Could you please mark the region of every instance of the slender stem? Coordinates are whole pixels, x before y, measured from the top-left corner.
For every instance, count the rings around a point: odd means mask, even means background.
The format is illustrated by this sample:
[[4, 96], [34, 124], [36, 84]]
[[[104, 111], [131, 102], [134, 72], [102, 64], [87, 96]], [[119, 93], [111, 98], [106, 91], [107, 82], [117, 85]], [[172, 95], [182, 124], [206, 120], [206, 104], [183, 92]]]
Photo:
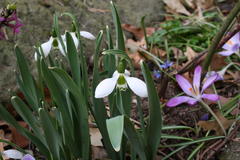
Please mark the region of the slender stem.
[[226, 132], [223, 125], [219, 119], [209, 106], [201, 100], [200, 99], [200, 103], [204, 106], [203, 107], [209, 111], [216, 120], [219, 125], [221, 128], [225, 136], [226, 136]]
[[206, 72], [211, 62], [213, 56], [219, 43], [232, 22], [239, 12], [240, 10], [240, 1], [238, 1], [234, 8], [230, 13], [222, 26], [217, 34], [214, 38], [211, 45], [210, 46], [208, 50], [208, 54], [204, 61], [203, 66], [203, 67]]

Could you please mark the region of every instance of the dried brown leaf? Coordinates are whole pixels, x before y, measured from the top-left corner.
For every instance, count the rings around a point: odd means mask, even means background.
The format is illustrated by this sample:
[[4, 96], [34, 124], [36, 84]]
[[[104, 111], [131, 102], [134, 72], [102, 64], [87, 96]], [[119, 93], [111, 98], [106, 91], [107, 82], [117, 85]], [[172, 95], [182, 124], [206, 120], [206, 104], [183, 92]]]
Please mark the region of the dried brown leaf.
[[[134, 26], [135, 25], [127, 24], [122, 24], [122, 28], [127, 31], [133, 34], [137, 39], [141, 40], [144, 36], [144, 32], [142, 28]], [[147, 36], [149, 36], [153, 34], [154, 33], [156, 29], [152, 27], [146, 27], [146, 32]]]
[[185, 53], [184, 51], [184, 55], [187, 56], [188, 60], [188, 61], [192, 61], [197, 55], [197, 54], [191, 47], [187, 46], [186, 51]]
[[[214, 130], [216, 133], [216, 135], [224, 135], [224, 134], [221, 128], [217, 122], [216, 120], [212, 121], [200, 121], [199, 120], [198, 125], [205, 130]], [[216, 110], [215, 113], [217, 117], [218, 117], [222, 124], [225, 130], [229, 128], [233, 123], [236, 120], [229, 120], [224, 117], [219, 110]]]
[[188, 11], [186, 9], [183, 4], [182, 4], [180, 0], [163, 0], [163, 2], [167, 5], [167, 9], [166, 7], [167, 11], [169, 11], [171, 13], [179, 13], [184, 14], [189, 16], [190, 15], [192, 14]]
[[101, 143], [102, 136], [98, 128], [90, 128], [90, 132], [91, 144], [93, 146], [103, 146], [102, 141]]

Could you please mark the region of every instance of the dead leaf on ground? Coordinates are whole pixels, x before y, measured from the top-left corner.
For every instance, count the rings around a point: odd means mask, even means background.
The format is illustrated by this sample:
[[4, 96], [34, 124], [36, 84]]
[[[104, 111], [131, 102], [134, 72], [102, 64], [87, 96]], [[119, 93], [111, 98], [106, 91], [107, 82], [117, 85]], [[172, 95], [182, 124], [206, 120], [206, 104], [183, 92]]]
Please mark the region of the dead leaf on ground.
[[[215, 134], [219, 136], [221, 135], [225, 135], [224, 134], [221, 128], [217, 122], [216, 120], [212, 121], [200, 121], [197, 123], [198, 125], [199, 126], [205, 130], [213, 130], [217, 133]], [[219, 110], [216, 110], [215, 113], [217, 117], [218, 117], [222, 124], [225, 130], [229, 128], [233, 123], [236, 120], [229, 120], [225, 118]]]
[[[12, 136], [12, 142], [21, 147], [22, 148], [27, 147], [30, 143], [30, 141], [25, 137], [18, 132], [16, 128], [10, 126], [10, 128]], [[27, 128], [28, 128], [28, 126], [25, 122], [21, 121], [18, 122], [22, 127]]]
[[185, 53], [184, 51], [184, 55], [188, 58], [188, 61], [191, 61], [198, 55], [191, 47], [187, 46], [186, 51]]
[[218, 54], [214, 54], [210, 65], [211, 66], [211, 70], [219, 70], [223, 68], [223, 67], [227, 65], [227, 63], [225, 61], [225, 57]]
[[214, 0], [197, 0], [196, 3], [196, 5], [198, 5], [203, 9], [207, 9], [211, 8], [214, 4]]
[[184, 14], [189, 16], [190, 15], [192, 14], [187, 10], [186, 9], [183, 4], [182, 4], [180, 0], [163, 0], [163, 2], [167, 5], [166, 10], [171, 13], [179, 13]]
[[107, 160], [107, 156], [108, 157], [106, 152], [104, 148], [102, 147], [97, 147], [93, 146], [91, 147], [92, 153], [92, 160]]
[[112, 11], [104, 9], [92, 8], [88, 8], [88, 11], [95, 13], [105, 13], [110, 12]]
[[101, 146], [102, 148], [103, 145], [101, 141], [102, 137], [102, 136], [98, 128], [90, 128], [90, 132], [91, 144], [93, 146]]
[[[127, 31], [133, 34], [137, 39], [141, 40], [144, 36], [144, 32], [142, 28], [141, 27], [137, 27], [133, 25], [129, 24], [122, 24], [122, 28]], [[155, 31], [156, 29], [152, 27], [146, 27], [146, 32], [147, 36], [148, 36], [152, 35]]]

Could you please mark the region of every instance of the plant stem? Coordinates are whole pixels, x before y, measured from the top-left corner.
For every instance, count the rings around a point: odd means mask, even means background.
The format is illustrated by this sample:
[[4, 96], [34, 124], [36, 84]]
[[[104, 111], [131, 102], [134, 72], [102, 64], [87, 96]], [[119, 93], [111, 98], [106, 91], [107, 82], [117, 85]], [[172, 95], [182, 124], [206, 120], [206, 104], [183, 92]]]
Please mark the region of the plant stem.
[[201, 100], [200, 101], [200, 102], [204, 108], [208, 110], [216, 120], [219, 125], [221, 128], [225, 136], [226, 136], [226, 132], [223, 125], [219, 119], [209, 106]]
[[207, 58], [206, 56], [205, 60], [203, 64], [203, 67], [204, 71], [207, 71], [210, 64], [213, 56], [219, 43], [232, 22], [239, 12], [240, 10], [240, 1], [238, 1], [234, 8], [230, 13], [222, 26], [217, 34], [214, 38], [211, 45], [209, 46], [208, 51]]

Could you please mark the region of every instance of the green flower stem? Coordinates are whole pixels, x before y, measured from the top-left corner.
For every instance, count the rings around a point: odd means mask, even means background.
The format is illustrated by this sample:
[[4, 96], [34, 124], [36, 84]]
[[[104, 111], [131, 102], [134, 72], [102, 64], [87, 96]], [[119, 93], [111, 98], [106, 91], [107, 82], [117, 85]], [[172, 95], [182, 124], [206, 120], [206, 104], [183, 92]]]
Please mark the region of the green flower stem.
[[205, 109], [209, 111], [216, 120], [217, 122], [221, 128], [225, 136], [226, 136], [226, 132], [223, 125], [219, 119], [209, 106], [201, 100], [200, 101], [200, 102]]
[[204, 61], [203, 66], [204, 71], [207, 71], [210, 64], [213, 56], [216, 50], [219, 43], [227, 30], [232, 22], [236, 17], [240, 10], [240, 1], [238, 1], [235, 6], [233, 10], [230, 13], [222, 26], [217, 34], [214, 38], [211, 44], [208, 49], [208, 53], [207, 56]]

